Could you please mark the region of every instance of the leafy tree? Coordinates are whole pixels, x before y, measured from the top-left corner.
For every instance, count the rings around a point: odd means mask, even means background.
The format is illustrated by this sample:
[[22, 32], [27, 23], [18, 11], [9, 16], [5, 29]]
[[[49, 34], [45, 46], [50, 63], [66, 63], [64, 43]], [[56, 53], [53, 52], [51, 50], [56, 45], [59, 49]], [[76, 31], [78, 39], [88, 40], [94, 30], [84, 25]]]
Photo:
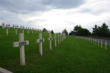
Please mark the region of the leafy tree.
[[77, 32], [82, 29], [82, 27], [77, 25], [74, 27], [74, 31]]
[[47, 32], [49, 31], [45, 28], [44, 27], [43, 32]]
[[68, 34], [71, 35], [75, 35], [75, 33], [76, 32], [72, 31]]
[[109, 36], [110, 35], [109, 32], [108, 26], [105, 24], [107, 23], [103, 23], [100, 29], [101, 36]]
[[68, 35], [68, 33], [66, 29], [65, 29], [61, 32], [64, 33], [66, 35]]
[[52, 29], [51, 34], [54, 34], [54, 31]]
[[89, 36], [91, 34], [89, 30], [81, 27], [81, 26], [76, 25], [74, 28], [74, 29], [71, 33], [70, 31], [70, 35], [74, 35], [85, 36]]
[[106, 37], [110, 36], [110, 32], [108, 27], [105, 22], [104, 24], [103, 22], [102, 26], [98, 27], [100, 26], [95, 25], [93, 29], [93, 33], [91, 33], [95, 36], [101, 36]]
[[93, 35], [97, 35], [97, 34], [99, 30], [98, 31], [99, 28], [96, 24], [93, 29]]

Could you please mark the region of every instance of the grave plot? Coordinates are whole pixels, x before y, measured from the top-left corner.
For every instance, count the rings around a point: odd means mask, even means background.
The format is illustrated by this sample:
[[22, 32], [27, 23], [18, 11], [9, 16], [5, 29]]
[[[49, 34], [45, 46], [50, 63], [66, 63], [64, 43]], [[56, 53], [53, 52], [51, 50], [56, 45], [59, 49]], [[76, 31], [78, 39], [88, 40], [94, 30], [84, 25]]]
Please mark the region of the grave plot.
[[[28, 30], [25, 30], [24, 33], [24, 40], [20, 42], [24, 42], [26, 40], [30, 41], [29, 42], [29, 46], [24, 43], [21, 44], [22, 46], [25, 45], [25, 59], [26, 65], [23, 64], [23, 67], [20, 63], [20, 47], [13, 48], [13, 42], [18, 41], [17, 44], [19, 46], [18, 42], [20, 43], [19, 39], [19, 35], [17, 35], [15, 34], [15, 30], [11, 28], [8, 30], [11, 31], [9, 35], [7, 37], [6, 34], [5, 29], [0, 29], [4, 31], [0, 31], [0, 67], [2, 67], [14, 73], [52, 73], [82, 73], [109, 73], [110, 71], [110, 53], [109, 46], [107, 51], [105, 51], [105, 49], [100, 47], [92, 42], [87, 40], [68, 36], [63, 42], [58, 44], [56, 48], [55, 47], [54, 34], [51, 34], [53, 39], [52, 42], [52, 49], [50, 52], [49, 46], [49, 42], [48, 37], [49, 39], [49, 34], [47, 33], [42, 33], [42, 38], [44, 38], [43, 45], [43, 54], [41, 57], [39, 51], [40, 44], [41, 43], [37, 43], [37, 38], [38, 40], [41, 36], [39, 31], [33, 31], [33, 34], [25, 32]], [[18, 28], [18, 34], [19, 34], [23, 31], [21, 29], [19, 30]], [[58, 37], [57, 38], [57, 43], [58, 41]], [[59, 38], [63, 38], [61, 37], [59, 36]], [[58, 34], [56, 35], [57, 37], [58, 35]], [[38, 41], [40, 42], [42, 40]]]
[[[25, 28], [21, 26], [21, 28], [17, 28], [17, 32], [16, 29], [16, 28], [15, 25], [12, 29], [12, 27], [9, 29], [7, 30], [10, 31], [10, 32], [7, 37], [6, 33], [6, 29], [4, 28], [0, 28], [3, 31], [0, 31], [0, 32], [2, 35], [0, 37], [0, 41], [3, 43], [0, 43], [1, 48], [0, 51], [1, 49], [0, 58], [1, 62], [0, 65], [3, 67], [12, 71], [15, 70], [17, 70], [17, 67], [21, 66], [25, 66], [25, 67], [29, 65], [30, 63], [31, 65], [31, 59], [32, 61], [31, 57], [33, 57], [33, 55], [37, 57], [40, 57], [38, 51], [39, 53], [39, 43], [36, 43], [36, 39], [40, 38], [38, 37], [40, 32], [38, 31], [34, 31], [26, 29], [23, 29]], [[49, 35], [48, 33], [43, 33], [43, 39], [41, 40], [44, 40], [44, 37], [46, 41], [43, 43], [47, 43], [44, 46], [43, 51], [44, 49], [44, 56], [48, 54], [49, 52], [49, 43], [48, 39]], [[33, 33], [26, 33], [26, 31], [30, 31], [30, 32], [32, 31]], [[54, 34], [52, 34], [51, 38], [54, 37]], [[5, 50], [7, 50], [6, 53], [7, 54], [3, 53], [6, 51]], [[54, 44], [54, 41], [50, 41], [53, 43]], [[11, 68], [12, 65], [14, 69]], [[37, 32], [35, 35], [34, 32]], [[10, 59], [10, 61], [7, 60]], [[24, 41], [27, 40], [29, 41]], [[14, 42], [17, 41], [19, 42]], [[18, 48], [13, 48], [16, 47]], [[40, 53], [41, 55], [41, 50]], [[39, 58], [34, 58], [37, 59]], [[30, 41], [30, 45], [29, 43]], [[27, 45], [26, 47], [25, 45], [26, 45]], [[54, 49], [54, 45], [53, 46]], [[25, 47], [24, 49], [24, 45]], [[5, 45], [7, 46], [4, 46]], [[11, 49], [8, 49], [9, 48]], [[11, 64], [12, 63], [14, 64]]]

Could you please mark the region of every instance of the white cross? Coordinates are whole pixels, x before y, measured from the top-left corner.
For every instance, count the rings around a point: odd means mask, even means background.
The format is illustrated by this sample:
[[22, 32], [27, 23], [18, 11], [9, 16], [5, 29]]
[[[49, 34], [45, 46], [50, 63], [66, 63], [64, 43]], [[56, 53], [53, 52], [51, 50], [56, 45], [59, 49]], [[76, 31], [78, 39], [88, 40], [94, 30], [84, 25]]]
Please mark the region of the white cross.
[[40, 51], [39, 49], [40, 53], [41, 57], [43, 54], [43, 45], [44, 39], [42, 37], [42, 33], [39, 34], [39, 39], [36, 41], [39, 43]]
[[50, 50], [52, 50], [52, 36], [50, 32], [49, 35], [49, 39], [48, 37], [49, 43]]
[[57, 46], [56, 37], [56, 33], [54, 37], [55, 43], [55, 48]]
[[9, 25], [7, 23], [6, 28], [6, 35], [8, 35], [8, 33]]
[[22, 26], [21, 25], [22, 33], [24, 33], [24, 27]]
[[16, 25], [15, 30], [17, 36], [17, 32], [18, 28], [17, 29], [18, 25], [17, 27]]
[[25, 51], [24, 47], [25, 45], [29, 45], [29, 41], [25, 40], [27, 41], [24, 41], [24, 33], [20, 33], [19, 40], [19, 42], [14, 42], [13, 45], [15, 47], [20, 47], [20, 64], [23, 66], [25, 66]]

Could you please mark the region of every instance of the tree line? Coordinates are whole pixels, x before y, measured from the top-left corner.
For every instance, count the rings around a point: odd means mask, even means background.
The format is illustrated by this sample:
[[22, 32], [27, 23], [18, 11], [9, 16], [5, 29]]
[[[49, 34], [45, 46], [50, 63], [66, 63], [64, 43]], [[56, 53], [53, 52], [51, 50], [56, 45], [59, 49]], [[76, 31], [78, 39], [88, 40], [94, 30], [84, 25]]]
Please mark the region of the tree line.
[[100, 26], [96, 25], [92, 28], [92, 32], [91, 33], [88, 29], [81, 27], [83, 26], [77, 25], [75, 26], [73, 30], [69, 33], [68, 33], [66, 32], [68, 31], [64, 30], [66, 34], [70, 35], [83, 36], [91, 36], [104, 37], [110, 37], [110, 29], [109, 29], [107, 24], [105, 23], [104, 23]]

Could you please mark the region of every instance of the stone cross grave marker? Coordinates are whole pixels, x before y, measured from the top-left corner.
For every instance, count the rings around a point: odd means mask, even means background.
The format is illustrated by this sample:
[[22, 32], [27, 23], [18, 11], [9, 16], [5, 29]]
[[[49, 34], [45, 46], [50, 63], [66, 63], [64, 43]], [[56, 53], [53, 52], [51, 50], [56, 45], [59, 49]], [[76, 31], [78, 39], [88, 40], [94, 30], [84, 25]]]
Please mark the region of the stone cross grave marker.
[[39, 42], [39, 48], [40, 54], [42, 57], [43, 53], [43, 45], [44, 39], [42, 37], [42, 33], [39, 34], [39, 39], [37, 39], [38, 44]]
[[6, 28], [6, 34], [8, 37], [8, 32], [9, 26], [7, 23]]
[[49, 39], [48, 37], [49, 43], [49, 47], [51, 51], [52, 49], [52, 36], [50, 31], [49, 35]]
[[18, 30], [18, 26], [15, 26], [15, 32], [17, 36]]
[[25, 63], [25, 51], [24, 46], [29, 45], [29, 41], [25, 40], [27, 41], [24, 41], [24, 33], [20, 33], [19, 40], [19, 42], [14, 42], [13, 45], [15, 47], [20, 47], [20, 64], [23, 66], [27, 65]]
[[25, 27], [21, 26], [20, 27], [22, 31], [23, 34], [24, 32], [24, 28]]

